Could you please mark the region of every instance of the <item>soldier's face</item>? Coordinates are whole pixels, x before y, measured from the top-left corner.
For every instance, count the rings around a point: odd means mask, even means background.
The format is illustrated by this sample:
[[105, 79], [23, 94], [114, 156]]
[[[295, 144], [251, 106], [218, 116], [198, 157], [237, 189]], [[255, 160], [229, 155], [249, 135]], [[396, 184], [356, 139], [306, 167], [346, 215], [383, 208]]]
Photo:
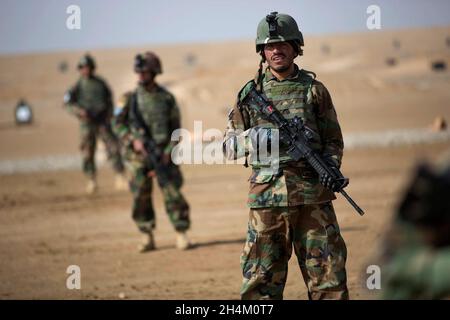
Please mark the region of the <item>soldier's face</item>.
[[279, 42], [275, 43], [271, 43], [264, 46], [264, 53], [266, 60], [270, 67], [272, 69], [278, 72], [283, 72], [288, 70], [292, 64], [297, 54], [292, 46], [287, 42]]
[[139, 81], [140, 84], [145, 85], [152, 83], [154, 77], [152, 73], [148, 71], [144, 72], [140, 72], [138, 73]]
[[84, 66], [79, 69], [80, 70], [80, 74], [84, 77], [89, 77], [92, 73], [92, 69], [88, 66]]

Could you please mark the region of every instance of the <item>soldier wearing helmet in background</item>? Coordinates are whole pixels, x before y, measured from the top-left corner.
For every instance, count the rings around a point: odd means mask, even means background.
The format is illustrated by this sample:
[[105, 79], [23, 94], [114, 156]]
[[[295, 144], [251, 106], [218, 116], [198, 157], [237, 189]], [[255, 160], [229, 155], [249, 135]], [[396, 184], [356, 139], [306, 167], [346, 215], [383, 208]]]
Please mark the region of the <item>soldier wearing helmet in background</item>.
[[157, 173], [154, 164], [147, 162], [148, 154], [157, 150], [147, 150], [145, 146], [147, 139], [152, 139], [159, 149], [161, 156], [158, 160], [163, 166], [169, 181], [167, 185], [161, 186], [166, 210], [170, 220], [176, 231], [176, 247], [181, 250], [188, 249], [191, 245], [185, 232], [190, 228], [189, 206], [180, 190], [183, 180], [179, 167], [172, 162], [171, 157], [172, 150], [177, 143], [171, 140], [171, 133], [180, 127], [180, 112], [176, 102], [174, 96], [155, 81], [155, 77], [163, 72], [159, 58], [153, 52], [146, 52], [135, 57], [134, 69], [139, 78], [139, 84], [135, 91], [127, 93], [123, 96], [121, 112], [114, 119], [114, 129], [122, 142], [123, 152], [126, 162], [126, 166], [131, 175], [130, 187], [133, 197], [132, 217], [139, 229], [144, 235], [144, 240], [138, 249], [143, 252], [155, 249], [155, 243], [153, 233], [155, 226], [155, 215], [152, 201], [153, 179]]
[[94, 60], [90, 55], [86, 54], [80, 60], [78, 64], [78, 69], [80, 73], [80, 78], [77, 82], [65, 95], [64, 100], [67, 109], [80, 120], [81, 146], [83, 167], [83, 171], [89, 180], [87, 184], [86, 191], [91, 194], [97, 190], [95, 155], [97, 138], [99, 136], [103, 141], [107, 151], [108, 157], [111, 161], [116, 172], [116, 189], [123, 190], [127, 188], [127, 181], [124, 175], [124, 167], [120, 153], [119, 143], [111, 128], [111, 120], [113, 113], [113, 99], [111, 91], [105, 80], [94, 74], [96, 66]]
[[[319, 176], [305, 160], [294, 162], [280, 145], [279, 152], [279, 170], [275, 173], [256, 157], [251, 158], [252, 173], [250, 177], [250, 187], [247, 204], [250, 208], [247, 238], [241, 257], [243, 280], [241, 291], [241, 299], [282, 299], [288, 271], [288, 264], [293, 248], [311, 299], [348, 299], [347, 279], [345, 266], [347, 253], [331, 201], [335, 199], [329, 176]], [[288, 120], [298, 116], [317, 135], [311, 143], [314, 149], [333, 167], [340, 168], [343, 152], [343, 139], [331, 97], [325, 86], [315, 79], [314, 74], [298, 67], [294, 62], [295, 57], [302, 55], [303, 37], [294, 19], [288, 15], [274, 12], [263, 18], [257, 27], [256, 50], [261, 56], [260, 67], [255, 79], [258, 88]], [[273, 125], [261, 117], [244, 99], [250, 83], [239, 92], [237, 101], [228, 116], [228, 124], [224, 139], [224, 151], [228, 159], [236, 159], [247, 155], [262, 145], [271, 144]], [[258, 134], [257, 142], [249, 132], [257, 130]], [[268, 67], [263, 71], [263, 62], [268, 62]]]

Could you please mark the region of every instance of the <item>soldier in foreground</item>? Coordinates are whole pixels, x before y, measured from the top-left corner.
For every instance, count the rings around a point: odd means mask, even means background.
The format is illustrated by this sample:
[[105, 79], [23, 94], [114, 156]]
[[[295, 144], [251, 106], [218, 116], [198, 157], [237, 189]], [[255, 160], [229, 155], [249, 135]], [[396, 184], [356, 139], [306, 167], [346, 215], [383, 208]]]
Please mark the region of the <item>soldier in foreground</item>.
[[95, 74], [96, 65], [94, 59], [88, 53], [80, 59], [78, 66], [80, 74], [80, 78], [77, 82], [65, 95], [64, 100], [66, 106], [69, 112], [75, 115], [80, 120], [80, 125], [82, 160], [82, 165], [83, 171], [88, 178], [86, 190], [89, 194], [96, 192], [97, 188], [95, 156], [97, 139], [98, 136], [102, 139], [106, 147], [108, 157], [111, 161], [116, 174], [116, 178], [115, 185], [117, 190], [123, 190], [127, 188], [127, 181], [124, 175], [124, 167], [121, 156], [117, 137], [114, 134], [111, 127], [111, 121], [113, 113], [113, 99], [111, 90], [105, 81]]
[[145, 234], [143, 244], [138, 248], [142, 252], [150, 251], [155, 249], [153, 230], [156, 226], [154, 209], [152, 203], [153, 177], [156, 177], [162, 191], [167, 213], [172, 224], [176, 231], [176, 247], [181, 250], [188, 249], [191, 245], [186, 233], [190, 226], [189, 206], [180, 190], [183, 183], [183, 178], [179, 167], [172, 162], [171, 157], [172, 150], [177, 143], [171, 140], [171, 133], [180, 127], [180, 112], [173, 95], [155, 82], [155, 77], [162, 73], [161, 63], [158, 57], [152, 52], [136, 55], [134, 69], [139, 77], [139, 84], [135, 91], [126, 93], [123, 98], [121, 112], [115, 117], [114, 128], [122, 143], [123, 153], [126, 160], [126, 166], [131, 175], [130, 188], [134, 199], [132, 211], [132, 216], [140, 231]]
[[[349, 299], [345, 266], [347, 253], [331, 201], [335, 199], [334, 192], [336, 185], [327, 175], [319, 176], [305, 160], [294, 161], [281, 145], [279, 151], [279, 169], [275, 172], [258, 157], [252, 157], [250, 163], [252, 167], [248, 204], [250, 208], [247, 237], [241, 258], [243, 281], [240, 294], [243, 299], [282, 299], [288, 271], [288, 262], [294, 248], [310, 299]], [[337, 170], [341, 164], [343, 152], [343, 139], [335, 110], [329, 92], [323, 84], [315, 79], [315, 75], [298, 67], [294, 62], [295, 57], [302, 55], [303, 37], [295, 21], [291, 16], [274, 12], [262, 19], [257, 28], [256, 50], [261, 56], [260, 68], [255, 79], [257, 90], [265, 95], [286, 119], [301, 118], [314, 134], [312, 145], [315, 151], [319, 153], [330, 167]], [[261, 146], [271, 145], [273, 124], [261, 117], [244, 97], [250, 89], [248, 84], [239, 92], [237, 101], [230, 112], [224, 142], [224, 151], [228, 159], [237, 159], [258, 150]], [[268, 62], [268, 67], [263, 71], [263, 62]], [[242, 145], [239, 141], [247, 141]]]
[[392, 227], [385, 236], [383, 254], [381, 258], [383, 263], [381, 270], [382, 290], [381, 299], [450, 299], [450, 202], [449, 198], [450, 192], [450, 152], [440, 166], [432, 167], [426, 163], [417, 167], [414, 177], [408, 187], [400, 204]]

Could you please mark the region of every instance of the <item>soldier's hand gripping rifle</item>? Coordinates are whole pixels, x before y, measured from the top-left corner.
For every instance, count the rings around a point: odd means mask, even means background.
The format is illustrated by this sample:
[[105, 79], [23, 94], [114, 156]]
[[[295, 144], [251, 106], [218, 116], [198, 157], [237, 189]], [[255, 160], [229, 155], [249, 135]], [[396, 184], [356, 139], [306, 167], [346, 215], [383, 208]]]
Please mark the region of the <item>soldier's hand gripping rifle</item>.
[[148, 127], [144, 121], [140, 112], [137, 106], [137, 99], [136, 94], [133, 94], [131, 98], [132, 99], [131, 104], [132, 124], [144, 132], [144, 139], [143, 143], [146, 154], [146, 164], [148, 168], [153, 168], [155, 172], [159, 186], [162, 188], [168, 185], [170, 179], [169, 178], [167, 165], [163, 163], [163, 152], [153, 139], [150, 131]]
[[319, 175], [319, 177], [325, 177], [326, 185], [331, 186], [332, 191], [341, 193], [361, 216], [364, 212], [343, 189], [348, 185], [348, 179], [344, 177], [337, 167], [331, 167], [313, 150], [308, 141], [311, 139], [313, 133], [304, 125], [302, 120], [298, 117], [289, 120], [285, 119], [281, 113], [271, 105], [268, 100], [256, 90], [256, 84], [252, 82], [252, 87], [245, 97], [244, 102], [249, 99], [254, 103], [248, 104], [267, 120], [273, 124], [278, 128], [280, 141], [287, 147], [287, 152], [294, 161], [305, 159]]

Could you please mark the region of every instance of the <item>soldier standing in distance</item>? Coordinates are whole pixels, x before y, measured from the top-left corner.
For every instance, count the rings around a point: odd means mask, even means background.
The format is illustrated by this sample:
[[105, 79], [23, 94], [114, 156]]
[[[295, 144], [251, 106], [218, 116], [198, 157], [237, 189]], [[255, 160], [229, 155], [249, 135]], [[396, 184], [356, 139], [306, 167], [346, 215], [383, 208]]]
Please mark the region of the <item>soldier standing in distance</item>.
[[135, 91], [126, 93], [122, 99], [122, 110], [114, 119], [114, 129], [121, 141], [126, 165], [131, 177], [130, 186], [134, 201], [132, 209], [132, 216], [139, 229], [144, 235], [143, 243], [139, 246], [139, 250], [143, 252], [154, 250], [155, 246], [153, 231], [156, 225], [155, 215], [152, 201], [153, 179], [156, 175], [155, 168], [146, 160], [148, 155], [153, 150], [146, 150], [145, 145], [146, 139], [150, 139], [145, 132], [151, 133], [151, 138], [162, 151], [161, 160], [170, 182], [162, 188], [166, 211], [172, 224], [176, 231], [176, 248], [183, 250], [188, 249], [191, 245], [186, 233], [190, 226], [189, 206], [180, 190], [184, 181], [179, 167], [171, 161], [171, 152], [177, 142], [171, 140], [171, 135], [173, 131], [180, 128], [180, 112], [173, 95], [155, 82], [155, 77], [162, 73], [161, 60], [152, 52], [136, 55], [134, 69], [139, 77], [139, 84]]
[[[333, 191], [336, 187], [328, 176], [319, 176], [305, 160], [294, 162], [280, 145], [279, 152], [279, 170], [275, 173], [255, 156], [250, 163], [252, 167], [248, 204], [250, 208], [247, 237], [241, 258], [243, 281], [240, 294], [243, 299], [282, 299], [288, 270], [288, 261], [294, 248], [310, 299], [348, 299], [347, 279], [345, 266], [347, 253], [331, 201], [335, 199]], [[311, 145], [331, 167], [340, 168], [343, 152], [343, 138], [331, 97], [325, 86], [315, 79], [315, 75], [298, 67], [294, 62], [295, 57], [302, 55], [303, 37], [294, 19], [289, 15], [273, 12], [260, 21], [257, 29], [256, 50], [261, 56], [260, 68], [255, 80], [258, 88], [288, 120], [299, 116], [307, 126], [316, 133]], [[272, 124], [265, 120], [243, 101], [247, 89], [246, 85], [240, 92], [236, 103], [230, 112], [224, 140], [224, 151], [228, 159], [237, 159], [251, 153], [261, 145], [270, 145]], [[248, 131], [258, 131], [258, 142]], [[263, 71], [263, 62], [268, 62], [268, 67]], [[242, 138], [248, 142], [242, 145], [238, 143]]]
[[64, 98], [64, 102], [69, 112], [75, 115], [80, 121], [80, 125], [81, 143], [80, 148], [82, 152], [82, 165], [83, 171], [88, 178], [86, 190], [89, 194], [95, 193], [97, 188], [95, 156], [97, 137], [100, 136], [106, 147], [108, 158], [112, 161], [113, 167], [116, 172], [116, 178], [115, 185], [117, 190], [125, 190], [127, 187], [127, 180], [124, 174], [124, 167], [120, 153], [118, 141], [111, 128], [111, 120], [113, 113], [113, 99], [111, 91], [105, 80], [94, 74], [96, 67], [94, 59], [87, 53], [80, 60], [78, 64], [78, 69], [80, 73], [80, 78], [74, 86], [68, 90]]

